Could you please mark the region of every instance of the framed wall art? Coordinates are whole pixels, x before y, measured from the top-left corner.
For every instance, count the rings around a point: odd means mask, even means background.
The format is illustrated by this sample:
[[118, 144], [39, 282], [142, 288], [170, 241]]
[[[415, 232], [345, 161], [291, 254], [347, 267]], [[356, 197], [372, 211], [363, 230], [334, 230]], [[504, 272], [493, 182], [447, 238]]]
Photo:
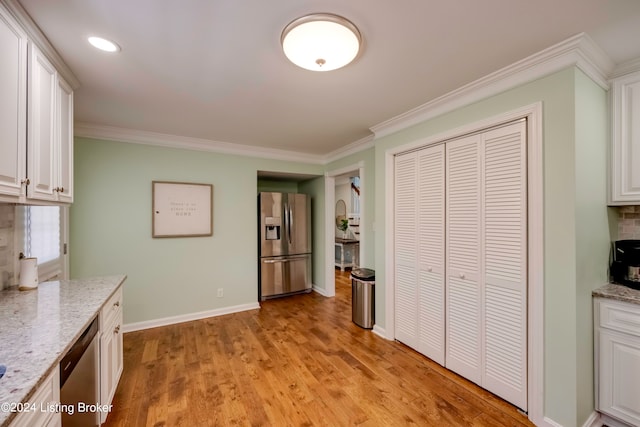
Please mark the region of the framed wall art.
[[157, 181], [152, 181], [152, 237], [156, 238], [171, 237], [190, 237], [213, 236], [213, 185], [192, 183]]

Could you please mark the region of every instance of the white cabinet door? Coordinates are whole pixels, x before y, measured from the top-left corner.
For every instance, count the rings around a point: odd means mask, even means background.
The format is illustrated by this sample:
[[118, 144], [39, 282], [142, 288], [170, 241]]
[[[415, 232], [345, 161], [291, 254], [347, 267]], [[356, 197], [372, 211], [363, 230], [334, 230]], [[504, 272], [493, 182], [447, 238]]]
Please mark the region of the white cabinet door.
[[[123, 370], [123, 338], [121, 329], [122, 321], [122, 310], [120, 307], [111, 322], [101, 331], [100, 346], [100, 405], [107, 405], [111, 404], [120, 378]], [[105, 421], [109, 411], [101, 413], [101, 423]], [[108, 316], [102, 316], [103, 319]]]
[[395, 236], [394, 247], [395, 269], [395, 337], [400, 341], [413, 348], [418, 350], [418, 318], [417, 261], [416, 257], [417, 249], [417, 206], [416, 191], [417, 169], [417, 153], [410, 153], [396, 156], [395, 160], [394, 209], [394, 232]]
[[633, 336], [612, 331], [601, 329], [599, 333], [599, 409], [603, 412], [634, 425], [640, 425], [640, 366], [640, 337]]
[[27, 77], [27, 35], [10, 16], [1, 4], [0, 6], [0, 70], [0, 194], [14, 196], [20, 196], [23, 188], [22, 181], [26, 176], [26, 125]]
[[418, 216], [417, 236], [418, 240], [417, 249], [418, 264], [417, 283], [418, 288], [419, 338], [418, 351], [440, 364], [444, 366], [445, 360], [445, 226], [445, 149], [443, 144], [421, 150], [417, 153], [418, 169], [417, 196]]
[[60, 404], [60, 384], [59, 380], [60, 372], [57, 364], [49, 375], [38, 387], [33, 394], [26, 403], [33, 405], [32, 410], [19, 413], [10, 424], [10, 427], [52, 427], [61, 425], [61, 413], [48, 409], [53, 405]]
[[56, 152], [58, 156], [57, 167], [57, 188], [55, 188], [58, 201], [66, 203], [73, 203], [73, 89], [59, 76], [58, 80], [56, 114], [56, 123], [58, 128], [56, 134]]
[[27, 158], [28, 162], [27, 173], [30, 181], [27, 194], [29, 198], [52, 201], [56, 200], [55, 188], [57, 184], [55, 117], [57, 84], [56, 71], [50, 62], [33, 43], [29, 43], [30, 52], [29, 73], [29, 112], [28, 154]]
[[612, 126], [613, 134], [611, 152], [610, 183], [609, 201], [611, 205], [623, 205], [640, 204], [640, 71], [614, 80], [612, 86]]
[[482, 344], [481, 325], [483, 304], [480, 279], [481, 253], [480, 243], [482, 218], [481, 199], [481, 176], [480, 135], [475, 135], [447, 143], [446, 150], [446, 322], [446, 367], [476, 383], [481, 384]]

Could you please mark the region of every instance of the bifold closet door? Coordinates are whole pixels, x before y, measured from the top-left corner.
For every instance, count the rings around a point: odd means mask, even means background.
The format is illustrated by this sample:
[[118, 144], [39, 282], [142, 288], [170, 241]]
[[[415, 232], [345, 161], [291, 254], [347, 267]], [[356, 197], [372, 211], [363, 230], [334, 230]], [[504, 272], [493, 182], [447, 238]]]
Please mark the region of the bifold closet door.
[[418, 265], [418, 332], [419, 340], [418, 351], [440, 364], [444, 366], [445, 360], [445, 261], [445, 154], [445, 149], [443, 144], [418, 151], [418, 169], [417, 192], [418, 216], [418, 249], [417, 253]]
[[522, 409], [527, 410], [527, 246], [526, 189], [526, 122], [522, 121], [486, 132], [447, 143], [446, 186], [447, 191], [446, 308], [446, 367], [471, 380]]
[[444, 145], [439, 145], [414, 152], [400, 155], [395, 158], [395, 237], [394, 248], [396, 271], [395, 298], [395, 335], [397, 339], [444, 366], [444, 243]]
[[527, 267], [526, 122], [522, 121], [488, 131], [396, 156], [394, 189], [395, 338], [524, 410], [527, 410]]
[[394, 203], [394, 236], [395, 288], [395, 335], [396, 339], [413, 348], [418, 350], [418, 325], [417, 282], [417, 177], [417, 152], [395, 156]]
[[483, 293], [484, 307], [483, 330], [483, 361], [482, 386], [522, 409], [527, 411], [527, 223], [526, 122], [522, 121], [505, 127], [490, 131], [483, 135], [483, 235], [482, 239], [483, 253]]
[[481, 349], [482, 341], [481, 328], [483, 300], [480, 280], [481, 252], [480, 244], [482, 219], [481, 202], [481, 158], [480, 154], [481, 136], [475, 135], [446, 143], [446, 150], [446, 329], [446, 367], [476, 383], [481, 385], [482, 371]]

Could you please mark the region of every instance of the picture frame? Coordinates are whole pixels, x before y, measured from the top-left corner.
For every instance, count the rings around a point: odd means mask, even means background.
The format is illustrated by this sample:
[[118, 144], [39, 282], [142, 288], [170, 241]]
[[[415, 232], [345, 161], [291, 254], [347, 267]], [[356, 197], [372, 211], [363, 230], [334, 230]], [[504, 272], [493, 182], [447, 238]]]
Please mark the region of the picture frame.
[[182, 237], [204, 237], [213, 235], [213, 184], [161, 181], [152, 181], [152, 238]]

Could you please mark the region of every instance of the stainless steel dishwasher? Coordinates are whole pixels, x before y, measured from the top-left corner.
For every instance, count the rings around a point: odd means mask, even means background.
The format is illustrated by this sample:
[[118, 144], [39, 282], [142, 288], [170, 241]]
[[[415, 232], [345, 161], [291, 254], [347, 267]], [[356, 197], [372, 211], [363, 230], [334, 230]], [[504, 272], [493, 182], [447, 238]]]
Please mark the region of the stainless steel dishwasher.
[[97, 334], [98, 328], [98, 318], [96, 317], [73, 345], [60, 363], [60, 382], [61, 390], [60, 394], [62, 407], [68, 409], [62, 412], [62, 427], [88, 427], [99, 426], [99, 413], [93, 410], [99, 401], [99, 383], [98, 379], [99, 367], [98, 340]]

